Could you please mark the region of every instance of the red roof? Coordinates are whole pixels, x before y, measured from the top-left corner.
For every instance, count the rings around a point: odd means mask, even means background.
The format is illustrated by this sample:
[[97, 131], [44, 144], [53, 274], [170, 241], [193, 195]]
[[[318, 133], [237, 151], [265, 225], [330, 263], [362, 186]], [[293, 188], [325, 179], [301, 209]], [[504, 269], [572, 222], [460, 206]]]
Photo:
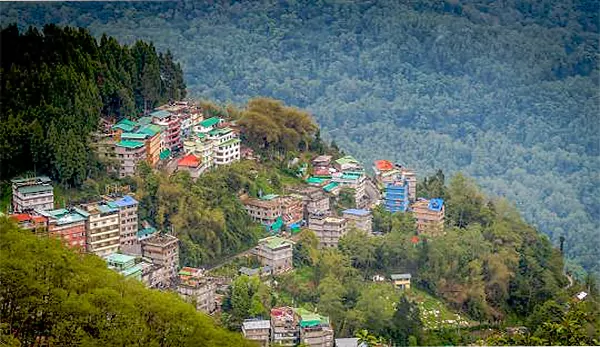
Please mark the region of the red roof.
[[393, 169], [393, 165], [390, 161], [386, 160], [376, 160], [375, 163], [376, 168], [381, 171], [388, 171]]
[[411, 241], [414, 245], [415, 244], [419, 242], [419, 238], [417, 236], [413, 236], [411, 239]]
[[200, 164], [200, 159], [193, 155], [194, 154], [189, 154], [178, 161], [178, 166], [191, 167], [198, 167]]
[[17, 221], [18, 222], [22, 222], [26, 221], [31, 220], [31, 215], [27, 214], [14, 214], [10, 216], [12, 219]]

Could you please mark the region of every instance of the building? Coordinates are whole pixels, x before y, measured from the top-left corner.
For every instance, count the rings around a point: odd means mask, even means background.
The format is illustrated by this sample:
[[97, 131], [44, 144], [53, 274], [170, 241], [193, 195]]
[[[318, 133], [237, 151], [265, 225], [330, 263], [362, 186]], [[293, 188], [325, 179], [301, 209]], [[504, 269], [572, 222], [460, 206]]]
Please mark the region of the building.
[[277, 236], [272, 236], [259, 240], [258, 244], [253, 253], [258, 257], [262, 264], [271, 268], [273, 274], [278, 274], [286, 272], [293, 268], [293, 248], [294, 242]]
[[303, 197], [296, 194], [292, 194], [281, 197], [279, 200], [282, 218], [284, 222], [288, 227], [292, 224], [300, 224], [303, 219]]
[[214, 165], [226, 165], [240, 160], [240, 145], [241, 141], [237, 138], [237, 135], [231, 128], [227, 127], [225, 128], [217, 128], [208, 132], [208, 138], [213, 141], [214, 155]]
[[369, 347], [364, 343], [360, 343], [359, 345], [358, 338], [338, 338], [340, 339], [335, 339], [335, 346], [338, 347]]
[[356, 204], [360, 204], [366, 197], [366, 175], [362, 172], [357, 172], [348, 171], [344, 172], [339, 172], [332, 174], [332, 183], [337, 183], [340, 188], [347, 188], [354, 189], [355, 193], [355, 198]]
[[96, 132], [92, 134], [92, 140], [90, 145], [97, 155], [99, 160], [105, 167], [108, 173], [118, 172], [120, 161], [116, 157], [116, 142], [113, 133], [106, 133]]
[[273, 345], [282, 346], [294, 346], [299, 343], [300, 333], [298, 318], [292, 307], [280, 307], [271, 309], [270, 315], [271, 331], [271, 341]]
[[300, 336], [300, 342], [312, 347], [334, 347], [334, 333], [329, 321], [329, 317], [324, 316], [302, 309], [295, 309], [295, 313], [299, 316]]
[[89, 214], [86, 225], [86, 239], [87, 251], [95, 254], [99, 256], [106, 256], [119, 250], [120, 244], [120, 213], [119, 208], [111, 206], [104, 202], [83, 205], [83, 209]]
[[119, 162], [119, 175], [121, 178], [135, 174], [136, 169], [138, 164], [146, 159], [147, 150], [146, 149], [144, 139], [140, 140], [121, 140], [115, 144], [115, 148], [116, 158]]
[[364, 170], [361, 163], [353, 157], [349, 155], [348, 155], [334, 161], [334, 168], [341, 172], [352, 171], [360, 172]]
[[303, 218], [307, 223], [309, 219], [309, 215], [314, 214], [328, 214], [330, 210], [330, 202], [329, 197], [323, 192], [321, 188], [309, 186], [307, 187], [295, 188], [290, 191], [300, 195], [302, 197], [303, 205]]
[[395, 288], [400, 289], [410, 289], [411, 275], [412, 274], [392, 274], [390, 277]]
[[417, 231], [420, 234], [439, 235], [443, 233], [444, 229], [444, 222], [445, 208], [443, 199], [438, 198], [429, 200], [423, 199], [416, 202], [412, 205], [413, 214], [416, 220]]
[[23, 213], [19, 214], [13, 214], [8, 217], [16, 222], [20, 228], [31, 231], [36, 234], [43, 235], [47, 234], [48, 228], [48, 218], [44, 216], [40, 216], [27, 213]]
[[119, 231], [120, 235], [120, 246], [131, 246], [135, 244], [137, 240], [138, 224], [138, 202], [132, 197], [128, 195], [108, 202], [108, 206], [119, 209], [120, 229]]
[[203, 270], [189, 267], [183, 267], [178, 273], [177, 292], [187, 301], [195, 304], [197, 310], [207, 313], [213, 313], [216, 309], [216, 300], [215, 295], [216, 285], [211, 277], [204, 276]]
[[374, 160], [373, 170], [375, 174], [375, 178], [377, 182], [385, 186], [385, 184], [392, 183], [400, 177], [401, 177], [401, 171], [397, 169], [393, 163], [387, 160]]
[[259, 199], [249, 197], [246, 195], [240, 198], [241, 201], [251, 218], [255, 221], [267, 226], [270, 226], [276, 223], [281, 216], [281, 212], [279, 198], [277, 195], [266, 195]]
[[38, 177], [11, 179], [12, 187], [12, 213], [19, 213], [36, 210], [41, 211], [46, 210], [50, 210], [54, 208], [54, 202], [53, 187], [50, 178], [43, 176], [38, 176]]
[[153, 167], [157, 165], [160, 159], [161, 145], [161, 133], [162, 129], [160, 126], [153, 124], [148, 124], [142, 127], [136, 132], [139, 134], [144, 134], [145, 136], [146, 159], [149, 164]]
[[405, 168], [407, 167], [402, 167], [401, 171], [403, 179], [407, 180], [408, 188], [408, 192], [409, 200], [412, 202], [416, 201], [417, 187], [417, 182], [416, 173], [411, 169]]
[[218, 117], [212, 117], [202, 121], [196, 126], [193, 129], [194, 132], [201, 133], [207, 133], [212, 130], [218, 127], [223, 121], [224, 120]]
[[193, 154], [188, 154], [179, 160], [177, 168], [178, 171], [185, 171], [189, 172], [190, 176], [195, 179], [199, 177], [203, 173], [205, 168], [202, 164], [200, 159]]
[[172, 152], [177, 151], [182, 147], [181, 128], [181, 121], [179, 117], [175, 115], [168, 111], [162, 110], [151, 112], [150, 116], [152, 119], [152, 123], [162, 127], [165, 133], [164, 144], [163, 149], [167, 149]]
[[168, 287], [177, 276], [179, 265], [179, 240], [174, 236], [166, 234], [154, 233], [153, 235], [141, 241], [142, 256], [151, 260], [152, 264], [163, 266], [166, 272], [165, 277], [168, 283], [164, 283]]
[[409, 204], [408, 181], [402, 179], [385, 185], [384, 194], [384, 206], [386, 210], [393, 213], [398, 212], [403, 212], [407, 211]]
[[188, 140], [184, 141], [184, 152], [187, 154], [192, 154], [199, 158], [202, 166], [202, 170], [208, 170], [214, 166], [214, 145], [212, 140], [208, 139], [207, 134], [201, 133], [197, 133], [190, 136]]
[[242, 333], [246, 339], [259, 342], [263, 346], [268, 346], [269, 344], [271, 329], [271, 322], [268, 320], [263, 320], [249, 319], [243, 321], [242, 328]]
[[330, 216], [323, 214], [314, 214], [309, 216], [309, 228], [314, 231], [315, 234], [319, 240], [319, 247], [323, 248], [330, 247], [337, 247], [339, 240], [347, 232], [347, 219]]
[[136, 257], [129, 255], [116, 253], [112, 253], [104, 257], [105, 261], [107, 262], [108, 268], [113, 270], [121, 274], [127, 278], [132, 278], [141, 281], [142, 279], [142, 266], [136, 262]]
[[371, 211], [363, 209], [349, 209], [342, 211], [343, 218], [344, 218], [348, 221], [348, 225], [352, 227], [352, 226], [359, 230], [361, 230], [369, 234], [372, 233], [372, 215]]
[[86, 241], [87, 243], [87, 226], [86, 224], [90, 215], [84, 210], [77, 208], [70, 208], [68, 209], [59, 209], [47, 211], [39, 211], [40, 214], [48, 219], [48, 235], [54, 237], [58, 237], [69, 247], [82, 252], [87, 250]]
[[168, 276], [167, 271], [165, 267], [159, 265], [153, 264], [150, 262], [144, 261], [139, 264], [142, 268], [142, 281], [146, 286], [150, 288], [161, 289], [165, 289], [169, 288], [170, 284], [170, 280]]

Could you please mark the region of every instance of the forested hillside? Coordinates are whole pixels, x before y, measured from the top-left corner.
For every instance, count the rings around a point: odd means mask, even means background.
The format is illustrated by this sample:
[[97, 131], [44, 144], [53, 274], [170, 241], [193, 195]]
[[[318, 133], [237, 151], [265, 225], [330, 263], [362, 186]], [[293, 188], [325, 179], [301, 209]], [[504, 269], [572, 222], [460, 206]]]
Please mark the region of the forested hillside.
[[21, 27], [52, 22], [84, 26], [97, 35], [105, 32], [131, 44], [138, 39], [151, 39], [160, 50], [170, 49], [182, 65], [192, 96], [241, 103], [257, 95], [271, 96], [314, 112], [325, 136], [364, 161], [386, 156], [416, 168], [421, 175], [442, 167], [448, 174], [459, 170], [476, 177], [486, 191], [513, 200], [528, 220], [550, 236], [556, 245], [561, 235], [566, 238], [565, 249], [570, 258], [598, 273], [597, 248], [600, 237], [598, 199], [600, 192], [599, 164], [598, 41], [598, 1], [517, 0], [498, 2], [475, 0], [447, 1], [322, 1], [200, 2], [187, 1], [167, 2], [13, 4], [2, 10], [2, 23], [17, 22]]
[[0, 217], [0, 346], [32, 346], [36, 345], [69, 346], [237, 346], [254, 345], [235, 334], [215, 326], [215, 322], [207, 316], [196, 311], [193, 306], [186, 303], [175, 294], [146, 289], [142, 283], [132, 279], [127, 279], [106, 267], [105, 261], [93, 255], [82, 255], [65, 248], [59, 240], [38, 237], [26, 231], [17, 231], [17, 226], [4, 217]]

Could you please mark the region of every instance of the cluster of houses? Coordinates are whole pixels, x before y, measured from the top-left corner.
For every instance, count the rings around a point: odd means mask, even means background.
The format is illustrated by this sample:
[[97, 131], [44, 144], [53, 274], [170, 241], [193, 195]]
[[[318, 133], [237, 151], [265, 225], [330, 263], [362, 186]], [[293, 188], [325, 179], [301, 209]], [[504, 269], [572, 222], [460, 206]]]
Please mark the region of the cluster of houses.
[[334, 333], [328, 317], [311, 312], [301, 308], [283, 307], [279, 307], [271, 309], [270, 316], [270, 320], [259, 320], [253, 319], [244, 321], [242, 327], [243, 335], [248, 339], [256, 341], [265, 347], [270, 344], [280, 346], [295, 346], [301, 343], [313, 347], [334, 347]]
[[188, 171], [193, 178], [197, 178], [205, 171], [215, 166], [226, 165], [239, 160], [243, 154], [248, 157], [254, 155], [250, 149], [241, 147], [239, 137], [239, 130], [234, 123], [228, 122], [218, 117], [212, 117], [205, 119], [202, 111], [198, 106], [183, 102], [177, 102], [173, 104], [161, 106], [148, 115], [140, 118], [136, 121], [125, 119], [113, 124], [106, 120], [95, 135], [93, 143], [100, 159], [105, 163], [108, 171], [117, 173], [120, 178], [135, 174], [136, 166], [141, 162], [145, 161], [152, 167], [163, 165], [170, 160], [176, 157], [177, 170]]

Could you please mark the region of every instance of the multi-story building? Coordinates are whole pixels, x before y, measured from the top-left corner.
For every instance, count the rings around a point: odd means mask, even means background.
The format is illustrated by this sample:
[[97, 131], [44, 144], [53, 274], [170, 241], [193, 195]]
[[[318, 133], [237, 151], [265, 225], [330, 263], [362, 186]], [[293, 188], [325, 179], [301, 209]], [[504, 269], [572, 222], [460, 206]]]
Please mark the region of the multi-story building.
[[120, 229], [120, 246], [131, 246], [135, 244], [137, 240], [138, 224], [138, 202], [132, 197], [127, 195], [117, 199], [109, 201], [108, 206], [119, 209]]
[[226, 127], [227, 128], [218, 128], [211, 130], [208, 134], [208, 138], [213, 141], [214, 155], [214, 165], [226, 165], [240, 160], [240, 145], [241, 141], [237, 138], [237, 134], [230, 128]]
[[36, 210], [50, 210], [54, 208], [54, 202], [53, 187], [50, 178], [43, 176], [38, 177], [11, 179], [12, 187], [12, 207], [13, 213], [19, 213]]
[[302, 309], [295, 309], [295, 313], [299, 316], [300, 336], [300, 343], [303, 343], [311, 347], [334, 347], [334, 333], [329, 321], [329, 317], [324, 316]]
[[200, 158], [203, 170], [208, 170], [214, 166], [214, 144], [212, 140], [208, 139], [207, 134], [201, 133], [196, 133], [198, 134], [191, 135], [188, 140], [184, 141], [184, 152], [187, 154], [193, 154], [199, 158]]
[[416, 201], [417, 187], [417, 179], [416, 174], [414, 170], [403, 167], [402, 167], [401, 171], [402, 173], [402, 177], [407, 181], [408, 189], [408, 193], [409, 201], [413, 202]]
[[103, 133], [97, 132], [92, 134], [92, 140], [90, 144], [93, 149], [97, 155], [100, 162], [102, 162], [106, 169], [108, 173], [118, 172], [119, 167], [120, 163], [116, 156], [116, 142], [113, 133]]
[[260, 240], [257, 247], [255, 248], [254, 253], [259, 259], [263, 265], [271, 267], [272, 273], [275, 274], [279, 274], [288, 271], [293, 268], [292, 258], [293, 256], [293, 242], [289, 240], [276, 236], [272, 236]]
[[152, 122], [157, 125], [163, 127], [166, 136], [166, 140], [165, 147], [171, 151], [175, 151], [179, 150], [182, 146], [181, 129], [181, 121], [179, 117], [167, 111], [163, 110], [159, 110], [151, 113], [149, 117], [152, 117]]
[[216, 285], [211, 277], [204, 276], [203, 270], [189, 267], [183, 267], [178, 273], [177, 291], [185, 300], [194, 304], [197, 310], [207, 313], [213, 313], [216, 309], [216, 299], [215, 295]]
[[161, 133], [162, 129], [160, 126], [153, 124], [149, 124], [141, 127], [136, 133], [145, 135], [144, 142], [145, 140], [146, 155], [146, 159], [151, 166], [156, 166], [160, 160], [161, 142]]
[[122, 177], [130, 176], [135, 173], [138, 163], [145, 160], [147, 152], [145, 146], [145, 141], [121, 140], [115, 144], [116, 159], [120, 161], [119, 176]]
[[369, 234], [372, 233], [372, 215], [371, 211], [363, 209], [349, 209], [342, 211], [343, 218], [344, 218], [348, 221], [348, 225], [354, 227], [359, 230], [361, 230]]
[[348, 155], [334, 161], [334, 168], [335, 168], [339, 171], [344, 172], [348, 171], [357, 172], [361, 172], [364, 170], [361, 163], [353, 157], [349, 155]]
[[288, 226], [292, 224], [300, 224], [303, 219], [303, 197], [299, 195], [295, 194], [290, 194], [292, 195], [282, 196], [279, 200], [281, 211], [281, 213], [284, 223]]
[[218, 117], [212, 117], [202, 121], [196, 126], [194, 127], [193, 131], [199, 133], [207, 133], [216, 128], [222, 123], [223, 123], [223, 119], [222, 119]]
[[106, 261], [109, 268], [121, 274], [127, 278], [133, 278], [139, 281], [143, 280], [142, 279], [142, 274], [143, 268], [141, 264], [135, 261], [138, 259], [134, 256], [123, 254], [116, 253], [112, 253], [104, 257], [105, 261]]
[[298, 318], [292, 307], [280, 307], [271, 309], [270, 315], [271, 331], [271, 341], [273, 345], [282, 346], [295, 346], [298, 344], [300, 337], [300, 332]]
[[332, 183], [336, 183], [342, 188], [347, 188], [354, 189], [355, 193], [355, 200], [357, 205], [364, 201], [366, 196], [366, 175], [362, 172], [357, 172], [348, 171], [344, 172], [339, 172], [332, 174]]
[[89, 214], [86, 225], [87, 236], [86, 241], [88, 252], [93, 253], [99, 256], [106, 256], [119, 250], [120, 242], [120, 212], [118, 208], [109, 206], [107, 203], [101, 202], [83, 205], [83, 209]]
[[328, 214], [330, 209], [330, 202], [329, 198], [319, 187], [315, 187], [309, 186], [310, 187], [305, 187], [294, 189], [292, 191], [302, 196], [303, 202], [303, 218], [307, 223], [309, 220], [309, 215], [314, 214]]
[[346, 219], [320, 214], [314, 214], [309, 216], [309, 228], [314, 231], [315, 234], [319, 240], [319, 247], [323, 248], [330, 247], [337, 247], [339, 240], [347, 232], [347, 223]]
[[401, 179], [390, 183], [386, 183], [384, 191], [384, 205], [386, 210], [393, 213], [396, 212], [404, 212], [408, 209], [409, 203], [408, 183], [405, 179]]
[[375, 178], [377, 182], [383, 185], [393, 182], [402, 176], [400, 170], [396, 169], [393, 163], [387, 160], [376, 160], [374, 162], [373, 169], [375, 174]]
[[88, 212], [78, 208], [70, 208], [68, 209], [59, 209], [39, 212], [40, 214], [48, 219], [48, 232], [49, 236], [58, 237], [69, 247], [84, 252], [87, 248], [87, 222], [90, 216]]
[[242, 324], [242, 332], [245, 338], [249, 340], [256, 341], [262, 346], [268, 346], [269, 344], [271, 328], [271, 323], [269, 320], [247, 319]]
[[255, 221], [268, 226], [273, 225], [281, 216], [281, 212], [279, 200], [279, 197], [275, 195], [266, 195], [259, 199], [253, 198], [246, 196], [242, 196], [240, 199], [251, 218]]
[[165, 267], [148, 262], [143, 262], [139, 263], [142, 268], [142, 281], [147, 287], [152, 288], [161, 289], [165, 289], [170, 287], [170, 279], [168, 275], [167, 270]]
[[142, 256], [151, 260], [153, 264], [165, 267], [167, 281], [171, 283], [164, 283], [168, 286], [176, 279], [179, 265], [179, 240], [174, 236], [167, 234], [154, 233], [152, 236], [141, 241]]
[[202, 164], [200, 159], [193, 154], [188, 154], [179, 160], [177, 168], [178, 171], [185, 171], [189, 172], [190, 176], [195, 179], [199, 177], [203, 173], [205, 168]]
[[23, 213], [19, 214], [13, 214], [8, 217], [16, 222], [17, 222], [18, 226], [23, 229], [32, 231], [34, 233], [40, 235], [45, 235], [48, 230], [48, 218], [44, 216], [40, 216], [27, 213]]
[[443, 233], [444, 229], [444, 222], [445, 208], [443, 199], [436, 198], [430, 200], [422, 199], [414, 203], [412, 207], [413, 214], [416, 220], [417, 230], [419, 234], [439, 235]]

